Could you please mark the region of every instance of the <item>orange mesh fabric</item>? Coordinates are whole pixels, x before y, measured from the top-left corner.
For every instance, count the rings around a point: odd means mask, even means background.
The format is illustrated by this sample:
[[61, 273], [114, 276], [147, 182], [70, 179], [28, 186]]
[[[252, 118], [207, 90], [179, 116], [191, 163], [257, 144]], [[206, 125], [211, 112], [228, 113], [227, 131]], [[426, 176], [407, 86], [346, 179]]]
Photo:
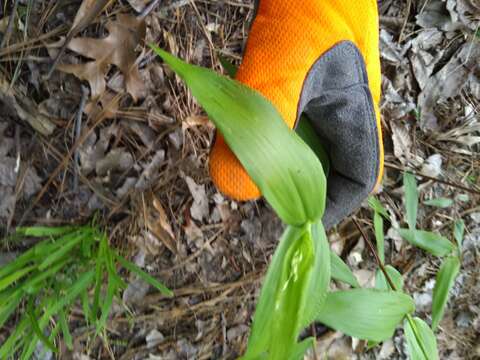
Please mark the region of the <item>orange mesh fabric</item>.
[[[310, 68], [319, 57], [339, 42], [348, 40], [356, 44], [363, 56], [366, 64], [370, 87], [377, 113], [377, 125], [381, 151], [379, 182], [383, 171], [383, 150], [379, 110], [379, 103], [381, 92], [381, 80], [378, 29], [378, 13], [376, 0], [305, 0], [301, 1], [283, 0], [261, 0], [256, 17], [251, 29], [243, 61], [237, 74], [237, 80], [257, 90], [272, 102], [289, 126], [293, 128], [297, 115], [297, 107], [304, 81]], [[236, 200], [247, 200], [259, 197], [260, 193], [224, 140], [221, 134], [217, 134], [216, 140], [210, 156], [210, 173], [220, 191]]]

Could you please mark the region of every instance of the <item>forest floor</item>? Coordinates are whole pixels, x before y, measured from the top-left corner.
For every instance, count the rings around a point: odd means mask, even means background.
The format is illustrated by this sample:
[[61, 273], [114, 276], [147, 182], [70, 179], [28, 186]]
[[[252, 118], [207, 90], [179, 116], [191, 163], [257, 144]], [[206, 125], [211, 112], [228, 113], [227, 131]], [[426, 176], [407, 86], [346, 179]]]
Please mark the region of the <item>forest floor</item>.
[[[180, 80], [144, 44], [154, 43], [187, 61], [223, 72], [219, 55], [239, 65], [254, 8], [252, 0], [158, 0], [152, 10], [144, 0], [115, 1], [100, 16], [88, 19], [90, 13], [78, 13], [82, 1], [17, 0], [17, 18], [8, 26], [13, 0], [0, 5], [0, 39], [5, 39], [0, 49], [0, 238], [21, 225], [39, 224], [50, 225], [86, 223], [95, 216], [109, 232], [111, 242], [135, 262], [176, 291], [173, 300], [159, 295], [137, 278], [131, 278], [122, 300], [129, 310], [117, 303], [108, 324], [109, 341], [88, 342], [83, 326], [74, 327], [74, 351], [62, 353], [62, 359], [231, 359], [243, 354], [261, 281], [282, 230], [282, 224], [263, 200], [238, 204], [219, 193], [208, 175], [209, 150], [215, 129]], [[466, 225], [462, 267], [437, 336], [442, 359], [480, 359], [480, 30], [480, 3], [476, 0], [380, 0], [380, 33], [383, 79], [382, 121], [385, 135], [386, 169], [382, 187], [377, 195], [388, 211], [392, 221], [385, 224], [387, 261], [404, 274], [405, 290], [415, 298], [417, 313], [429, 319], [434, 277], [441, 262], [402, 241], [392, 228], [404, 222], [402, 174], [406, 168], [417, 173], [420, 194], [419, 227], [450, 235], [454, 220], [463, 219]], [[318, 353], [333, 359], [406, 359], [405, 345], [400, 329], [392, 339], [368, 351], [365, 344], [318, 325], [316, 329]], [[328, 234], [333, 248], [346, 260], [363, 286], [373, 285], [376, 265], [352, 219], [346, 219]], [[0, 243], [0, 267], [19, 255], [27, 245]], [[367, 204], [355, 214], [369, 237], [373, 238], [372, 213]], [[69, 33], [73, 38], [50, 77], [53, 61]], [[445, 208], [426, 206], [423, 201], [439, 198], [451, 199]], [[4, 340], [9, 327], [0, 330], [0, 342]], [[49, 351], [42, 359], [54, 358]]]

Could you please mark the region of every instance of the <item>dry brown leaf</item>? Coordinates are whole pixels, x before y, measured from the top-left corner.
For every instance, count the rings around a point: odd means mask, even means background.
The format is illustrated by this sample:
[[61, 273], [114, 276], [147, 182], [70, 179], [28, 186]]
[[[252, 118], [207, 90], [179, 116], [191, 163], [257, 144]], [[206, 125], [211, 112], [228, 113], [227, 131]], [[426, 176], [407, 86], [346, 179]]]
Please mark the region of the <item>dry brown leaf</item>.
[[61, 64], [57, 66], [59, 70], [67, 73], [72, 74], [81, 80], [84, 80], [88, 82], [90, 86], [92, 99], [96, 99], [103, 95], [106, 89], [105, 75], [110, 67], [107, 61], [105, 61], [109, 59], [106, 57], [102, 60], [97, 60], [85, 63], [86, 64]]
[[112, 64], [118, 67], [124, 76], [126, 89], [135, 101], [144, 95], [144, 85], [137, 66], [136, 59], [137, 61], [136, 46], [144, 41], [146, 30], [145, 22], [130, 15], [123, 14], [119, 14], [115, 21], [109, 22], [106, 26], [109, 33], [107, 37], [102, 39], [88, 38], [74, 38], [68, 45], [69, 49], [89, 58], [96, 60], [105, 59], [105, 62]]
[[104, 9], [111, 3], [114, 1], [112, 0], [83, 0], [82, 4], [78, 10], [73, 23], [71, 29], [69, 33], [77, 33], [90, 24], [102, 11]]
[[86, 104], [84, 112], [91, 118], [96, 118], [102, 113], [103, 118], [110, 119], [115, 118], [119, 109], [119, 104], [121, 96], [115, 94], [109, 91], [105, 91], [101, 97], [97, 100], [90, 101]]
[[156, 212], [152, 210], [147, 216], [146, 223], [147, 227], [153, 235], [163, 243], [172, 253], [176, 254], [177, 252], [174, 233], [169, 222], [165, 211], [159, 200], [152, 194], [152, 204]]

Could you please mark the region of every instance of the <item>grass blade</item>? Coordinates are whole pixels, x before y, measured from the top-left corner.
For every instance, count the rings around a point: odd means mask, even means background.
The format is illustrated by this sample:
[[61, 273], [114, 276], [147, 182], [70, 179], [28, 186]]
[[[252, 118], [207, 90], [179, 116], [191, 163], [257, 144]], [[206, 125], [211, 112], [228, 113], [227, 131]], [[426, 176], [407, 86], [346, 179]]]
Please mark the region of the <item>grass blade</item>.
[[379, 257], [382, 264], [385, 262], [384, 238], [384, 228], [383, 219], [379, 212], [375, 212], [374, 215], [374, 230], [377, 248], [377, 252]]
[[[385, 269], [388, 275], [392, 281], [395, 287], [396, 291], [402, 291], [404, 282], [402, 275], [394, 267], [390, 265], [385, 265]], [[375, 289], [386, 291], [391, 290], [395, 290], [391, 289], [390, 285], [385, 277], [384, 273], [380, 270], [377, 270], [376, 274]]]
[[368, 200], [368, 205], [369, 203], [370, 208], [374, 210], [374, 212], [378, 213], [388, 220], [390, 219], [389, 215], [387, 211], [378, 199], [374, 196], [370, 196]]
[[407, 220], [410, 229], [413, 230], [416, 228], [416, 223], [418, 207], [418, 194], [417, 183], [414, 175], [405, 171], [404, 176], [404, 184], [405, 200]]
[[445, 259], [437, 274], [435, 285], [433, 292], [432, 309], [432, 329], [435, 331], [443, 316], [448, 299], [449, 293], [454, 284], [456, 278], [460, 270], [460, 259], [456, 256], [451, 256]]
[[37, 267], [34, 265], [21, 269], [3, 278], [0, 278], [0, 291], [4, 290], [12, 284], [20, 279], [35, 269]]
[[425, 201], [424, 202], [425, 205], [435, 207], [442, 208], [446, 208], [451, 207], [454, 203], [452, 199], [444, 198], [435, 198], [437, 199], [433, 199]]
[[66, 314], [64, 309], [62, 309], [59, 313], [59, 324], [62, 331], [63, 337], [64, 340], [66, 345], [69, 350], [73, 350], [73, 338], [69, 329], [69, 327]]
[[459, 252], [460, 255], [461, 253], [462, 245], [464, 237], [465, 227], [465, 222], [461, 219], [457, 220], [454, 224], [454, 229], [453, 231], [455, 240], [456, 240]]
[[169, 297], [173, 297], [174, 295], [173, 291], [169, 289], [163, 284], [159, 281], [141, 269], [136, 265], [116, 253], [115, 255], [116, 258], [121, 265], [122, 266], [129, 271], [138, 275], [141, 279], [149, 284], [154, 287], [164, 295]]

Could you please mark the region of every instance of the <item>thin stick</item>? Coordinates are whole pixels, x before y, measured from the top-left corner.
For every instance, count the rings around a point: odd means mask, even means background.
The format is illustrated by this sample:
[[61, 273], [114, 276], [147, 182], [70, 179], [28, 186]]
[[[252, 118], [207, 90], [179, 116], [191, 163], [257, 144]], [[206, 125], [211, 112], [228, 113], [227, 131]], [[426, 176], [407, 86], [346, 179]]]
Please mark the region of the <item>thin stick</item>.
[[[75, 144], [80, 137], [81, 133], [82, 125], [82, 117], [88, 95], [89, 94], [87, 86], [82, 85], [81, 87], [82, 91], [82, 95], [79, 106], [75, 121]], [[80, 165], [80, 152], [78, 147], [76, 147], [74, 155], [74, 178], [73, 185], [74, 193], [77, 193], [78, 189], [79, 182], [78, 177], [79, 179]]]
[[387, 272], [376, 251], [375, 248], [366, 235], [364, 231], [361, 226], [356, 219], [357, 218], [352, 218], [353, 222], [360, 232], [362, 236], [362, 237], [369, 248], [369, 249], [375, 258], [377, 263], [384, 275], [391, 288], [395, 291], [397, 290], [393, 282]]
[[141, 12], [139, 15], [139, 18], [144, 18], [148, 16], [157, 6], [160, 2], [160, 0], [152, 0]]
[[388, 168], [404, 172], [406, 171], [410, 172], [414, 175], [417, 176], [439, 183], [456, 188], [460, 189], [473, 194], [480, 195], [480, 191], [473, 189], [469, 188], [465, 186], [436, 178], [416, 172], [412, 170], [403, 168], [390, 163], [385, 163], [385, 167]]
[[15, 0], [13, 6], [12, 12], [9, 18], [7, 28], [1, 43], [0, 48], [3, 48], [7, 43], [11, 33], [13, 29], [14, 20], [15, 18], [19, 2], [19, 0]]

